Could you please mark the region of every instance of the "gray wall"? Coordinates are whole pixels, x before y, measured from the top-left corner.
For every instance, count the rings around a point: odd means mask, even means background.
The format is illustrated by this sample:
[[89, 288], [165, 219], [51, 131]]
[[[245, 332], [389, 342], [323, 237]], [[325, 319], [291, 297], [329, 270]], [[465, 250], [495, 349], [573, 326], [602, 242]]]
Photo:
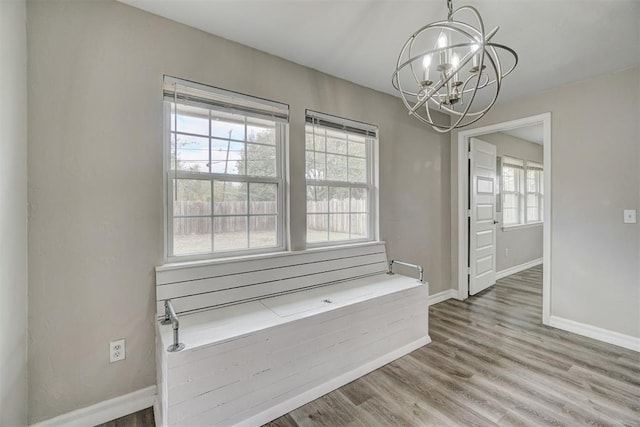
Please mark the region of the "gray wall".
[[[543, 228], [541, 224], [529, 227], [503, 230], [502, 213], [497, 213], [496, 218], [500, 223], [497, 228], [496, 239], [496, 271], [498, 272], [542, 258], [543, 254]], [[499, 132], [477, 137], [496, 146], [497, 156], [510, 156], [525, 160], [543, 163], [543, 149], [542, 145], [523, 140], [503, 133]]]
[[[547, 91], [504, 105], [496, 105], [474, 128], [547, 112], [552, 112], [551, 194], [551, 315], [634, 337], [640, 337], [640, 225], [623, 223], [623, 209], [640, 209], [640, 66], [629, 69]], [[452, 180], [452, 282], [457, 284], [457, 172], [458, 132], [451, 134]], [[503, 84], [510, 85], [508, 77]]]
[[[36, 1], [28, 2], [29, 46], [29, 199], [31, 207], [29, 242], [30, 272], [30, 345], [29, 358], [30, 422], [35, 422], [154, 384], [154, 267], [163, 261], [162, 191], [162, 75], [167, 74], [287, 103], [291, 105], [291, 173], [293, 249], [304, 248], [304, 111], [308, 108], [380, 125], [380, 208], [381, 238], [388, 241], [389, 256], [423, 264], [433, 293], [450, 288], [450, 227], [449, 138], [431, 131], [409, 117], [397, 99], [111, 1], [82, 2]], [[127, 338], [127, 359], [123, 362], [108, 364], [107, 346], [110, 339]]]
[[27, 121], [26, 100], [27, 96], [26, 75], [27, 46], [26, 35], [26, 2], [20, 0], [0, 1], [0, 94], [0, 200], [0, 426], [26, 425], [27, 419]]
[[27, 53], [26, 2], [20, 0], [0, 1], [0, 51], [2, 55], [0, 62], [0, 140], [0, 248], [0, 426], [26, 425], [27, 421], [27, 103]]

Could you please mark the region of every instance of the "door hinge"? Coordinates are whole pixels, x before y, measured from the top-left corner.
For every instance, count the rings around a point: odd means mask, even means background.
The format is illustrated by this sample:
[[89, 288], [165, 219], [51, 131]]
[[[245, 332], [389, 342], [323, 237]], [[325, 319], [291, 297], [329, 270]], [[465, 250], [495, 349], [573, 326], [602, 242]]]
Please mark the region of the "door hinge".
[[470, 208], [467, 212], [467, 216], [470, 218], [472, 214], [472, 212]]
[[473, 157], [472, 153], [470, 150], [468, 153], [468, 159], [472, 159]]
[[471, 273], [471, 267], [468, 267], [467, 270], [467, 274], [470, 275]]

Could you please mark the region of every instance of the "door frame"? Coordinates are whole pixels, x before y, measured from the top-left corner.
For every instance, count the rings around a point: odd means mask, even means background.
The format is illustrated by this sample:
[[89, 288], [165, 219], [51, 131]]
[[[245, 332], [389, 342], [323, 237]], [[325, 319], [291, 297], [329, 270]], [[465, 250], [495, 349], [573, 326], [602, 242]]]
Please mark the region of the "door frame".
[[463, 300], [468, 298], [469, 285], [468, 280], [468, 252], [469, 238], [467, 228], [467, 214], [466, 203], [469, 191], [469, 174], [467, 165], [468, 155], [469, 139], [486, 134], [510, 130], [517, 128], [539, 124], [543, 124], [543, 157], [544, 179], [544, 211], [543, 234], [543, 263], [544, 267], [542, 297], [543, 301], [542, 312], [542, 321], [545, 326], [549, 324], [551, 301], [551, 238], [552, 234], [551, 219], [552, 205], [551, 207], [551, 112], [545, 113], [458, 132], [458, 150], [457, 154], [458, 174], [458, 260], [458, 299]]

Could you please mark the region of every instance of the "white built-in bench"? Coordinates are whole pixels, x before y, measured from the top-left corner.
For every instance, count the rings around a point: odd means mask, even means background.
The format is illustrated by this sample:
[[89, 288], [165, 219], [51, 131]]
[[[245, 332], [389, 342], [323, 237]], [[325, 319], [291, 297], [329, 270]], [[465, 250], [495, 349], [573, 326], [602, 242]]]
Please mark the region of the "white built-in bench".
[[[158, 325], [156, 342], [158, 394], [155, 417], [157, 425], [202, 426], [261, 425], [321, 396], [430, 342], [428, 334], [428, 285], [414, 278], [395, 274], [389, 276], [384, 242], [338, 248], [322, 249], [177, 266], [169, 265], [156, 268]], [[164, 325], [159, 322], [165, 318], [165, 303], [169, 299], [179, 322], [179, 341], [185, 348], [173, 352], [175, 320]]]

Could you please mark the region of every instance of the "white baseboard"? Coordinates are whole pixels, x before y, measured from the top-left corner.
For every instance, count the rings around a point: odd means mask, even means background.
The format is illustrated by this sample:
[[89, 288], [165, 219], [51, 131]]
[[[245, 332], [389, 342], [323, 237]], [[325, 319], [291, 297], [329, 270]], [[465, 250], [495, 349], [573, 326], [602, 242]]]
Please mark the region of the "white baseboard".
[[539, 258], [501, 271], [496, 272], [496, 280], [498, 280], [508, 276], [528, 269], [534, 267], [543, 263], [543, 258]]
[[71, 426], [93, 426], [111, 421], [126, 415], [136, 412], [154, 405], [156, 393], [156, 386], [155, 385], [121, 396], [111, 399], [46, 420], [32, 425], [32, 427]]
[[428, 301], [429, 306], [445, 301], [452, 298], [457, 298], [458, 296], [458, 291], [455, 289], [448, 289], [429, 296], [429, 303]]
[[299, 407], [363, 376], [431, 342], [430, 336], [426, 336], [368, 363], [344, 374], [314, 388], [298, 395], [293, 398], [266, 410], [238, 424], [239, 427], [251, 427], [265, 424], [281, 416], [290, 412]]
[[628, 349], [640, 352], [640, 338], [627, 335], [575, 321], [555, 316], [550, 316], [549, 323], [550, 326], [580, 335], [591, 338]]

